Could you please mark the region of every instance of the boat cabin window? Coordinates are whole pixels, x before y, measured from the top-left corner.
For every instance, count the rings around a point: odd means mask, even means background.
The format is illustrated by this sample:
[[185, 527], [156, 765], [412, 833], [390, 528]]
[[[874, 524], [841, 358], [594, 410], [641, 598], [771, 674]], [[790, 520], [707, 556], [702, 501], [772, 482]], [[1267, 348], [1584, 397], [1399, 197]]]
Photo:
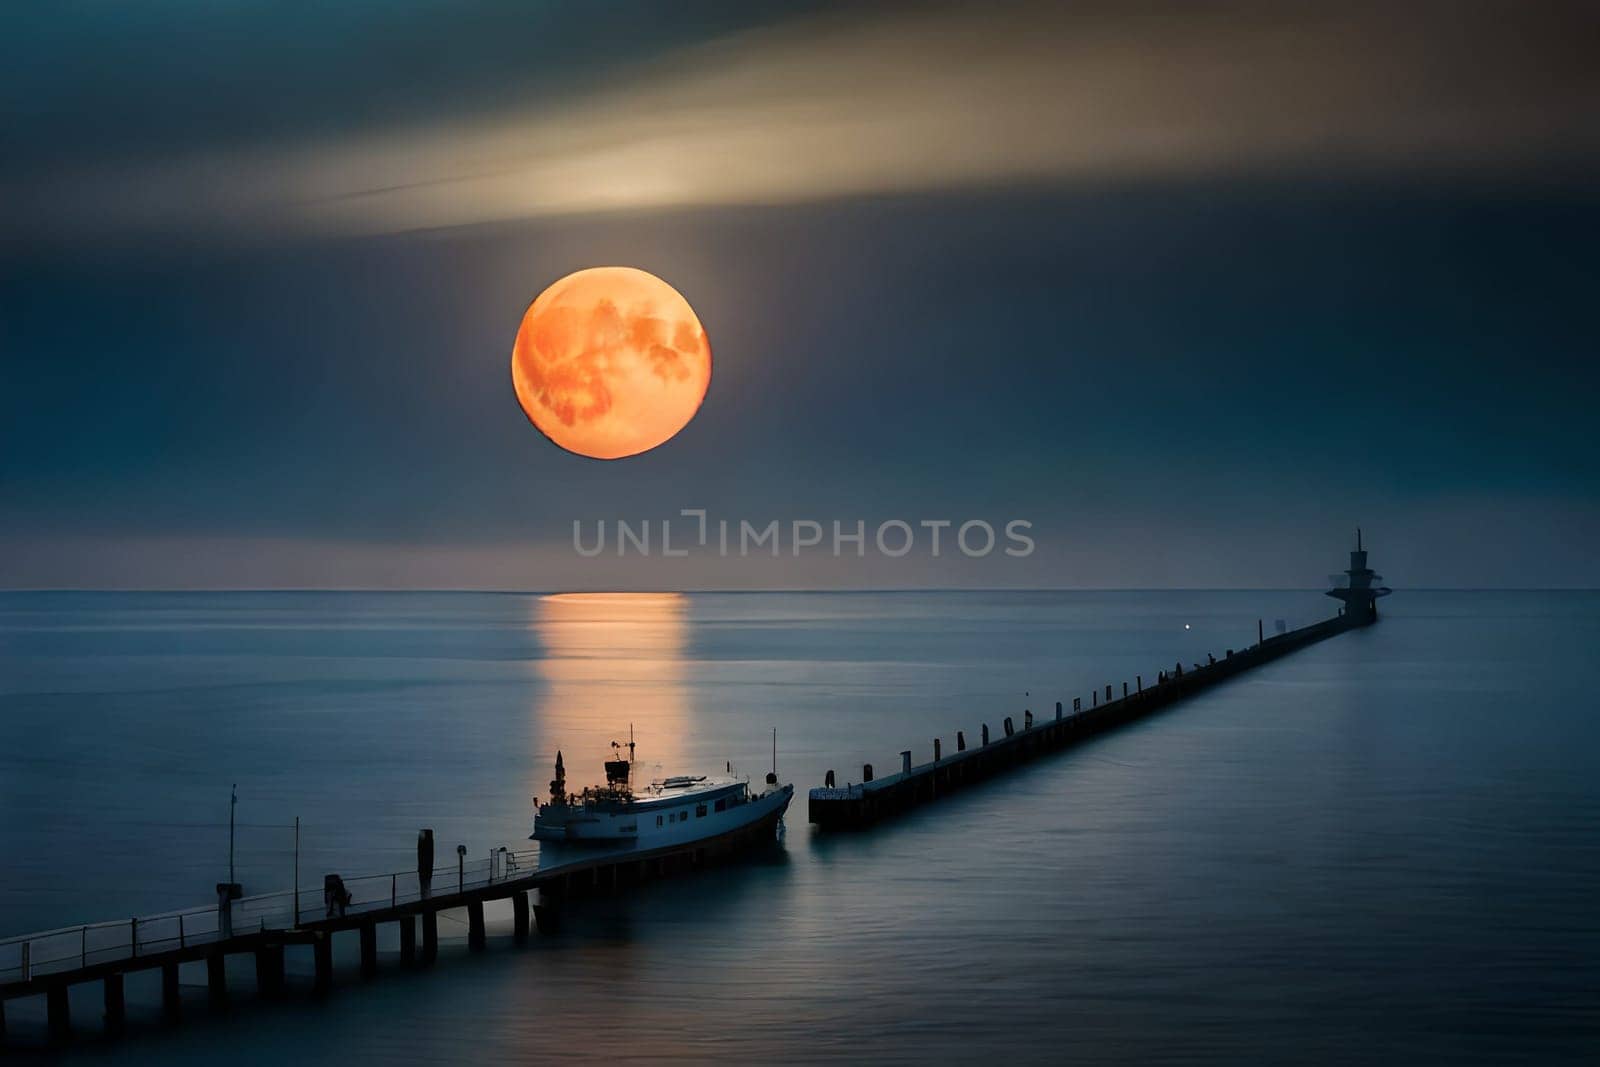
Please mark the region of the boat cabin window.
[[715, 801], [714, 809], [718, 812], [722, 812], [726, 810], [727, 802], [726, 798], [720, 798]]
[[686, 821], [688, 817], [687, 809], [679, 813], [679, 817], [680, 821]]
[[659, 827], [663, 825], [663, 816], [658, 815], [656, 821], [657, 826]]
[[704, 817], [707, 813], [707, 809], [706, 804], [702, 803], [696, 806], [696, 817]]

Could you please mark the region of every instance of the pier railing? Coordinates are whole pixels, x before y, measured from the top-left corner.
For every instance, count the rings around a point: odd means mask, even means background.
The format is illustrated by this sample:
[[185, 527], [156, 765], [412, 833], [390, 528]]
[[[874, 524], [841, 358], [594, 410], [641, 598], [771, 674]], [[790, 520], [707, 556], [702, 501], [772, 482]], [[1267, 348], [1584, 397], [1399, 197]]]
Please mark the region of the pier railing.
[[219, 942], [231, 937], [261, 932], [290, 930], [367, 911], [374, 911], [527, 877], [540, 871], [537, 851], [496, 851], [486, 858], [434, 868], [426, 895], [416, 869], [342, 879], [348, 899], [341, 904], [328, 900], [322, 884], [241, 897], [226, 909], [216, 904], [120, 920], [84, 924], [0, 939], [0, 983], [27, 981], [35, 977]]

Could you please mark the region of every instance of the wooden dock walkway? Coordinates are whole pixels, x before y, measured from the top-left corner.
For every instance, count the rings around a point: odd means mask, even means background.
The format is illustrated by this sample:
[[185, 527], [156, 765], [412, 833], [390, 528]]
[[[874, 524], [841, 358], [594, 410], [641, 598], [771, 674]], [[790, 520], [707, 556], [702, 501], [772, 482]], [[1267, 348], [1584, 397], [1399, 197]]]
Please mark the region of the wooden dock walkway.
[[210, 1005], [222, 1008], [228, 1001], [226, 958], [238, 954], [254, 955], [257, 994], [272, 999], [285, 990], [285, 950], [291, 946], [311, 945], [317, 994], [332, 988], [334, 935], [357, 931], [363, 978], [377, 974], [377, 927], [385, 923], [397, 923], [402, 965], [427, 966], [437, 957], [439, 913], [456, 909], [467, 912], [469, 949], [485, 948], [484, 904], [509, 899], [513, 907], [515, 942], [525, 942], [532, 927], [542, 934], [557, 931], [564, 902], [697, 868], [773, 838], [781, 812], [721, 837], [651, 850], [596, 853], [540, 866], [537, 852], [496, 851], [468, 865], [459, 848], [456, 866], [433, 865], [431, 831], [421, 831], [418, 869], [350, 879], [328, 876], [323, 886], [231, 899], [220, 885], [218, 904], [159, 915], [75, 926], [0, 940], [0, 1041], [6, 1040], [5, 1003], [22, 997], [45, 996], [50, 1039], [62, 1043], [73, 1031], [67, 990], [76, 984], [104, 983], [104, 1032], [121, 1033], [126, 1021], [124, 978], [129, 973], [161, 969], [163, 1015], [172, 1023], [183, 1014], [178, 968], [185, 963], [205, 961]]

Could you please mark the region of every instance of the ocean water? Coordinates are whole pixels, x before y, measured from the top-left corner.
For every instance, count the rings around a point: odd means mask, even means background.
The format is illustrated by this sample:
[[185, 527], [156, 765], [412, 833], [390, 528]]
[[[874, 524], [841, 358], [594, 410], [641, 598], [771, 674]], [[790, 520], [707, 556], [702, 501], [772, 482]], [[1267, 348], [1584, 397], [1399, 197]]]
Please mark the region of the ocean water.
[[[386, 930], [380, 977], [361, 982], [348, 934], [333, 995], [257, 1004], [248, 957], [231, 967], [236, 1002], [225, 1019], [205, 1009], [203, 967], [187, 969], [184, 1025], [162, 1030], [156, 975], [128, 979], [131, 1040], [98, 1043], [99, 986], [75, 990], [76, 1060], [411, 1063], [613, 1060], [1160, 1062], [1593, 1062], [1600, 1054], [1600, 704], [1592, 672], [1600, 639], [1600, 594], [1398, 592], [1379, 626], [1322, 643], [1143, 722], [862, 835], [820, 837], [805, 823], [804, 792], [832, 768], [843, 782], [943, 740], [1124, 681], [1252, 642], [1258, 618], [1301, 624], [1331, 613], [1332, 600], [1294, 591], [535, 596], [430, 593], [0, 594], [0, 935], [202, 904], [227, 871], [228, 789], [238, 783], [237, 872], [250, 893], [289, 887], [296, 816], [301, 819], [301, 880], [411, 868], [418, 827], [433, 827], [440, 852], [526, 846], [533, 797], [545, 795], [558, 747], [574, 783], [597, 779], [609, 742], [633, 728], [651, 774], [734, 767], [759, 781], [777, 728], [779, 774], [798, 786], [783, 844], [749, 861], [578, 906], [561, 934], [512, 948], [509, 909], [490, 911], [490, 951], [467, 954], [462, 916], [441, 921], [441, 961], [430, 973], [400, 971]], [[43, 1036], [42, 1002], [8, 1004], [10, 1032], [21, 1043]], [[309, 986], [309, 950], [290, 950], [291, 983]]]

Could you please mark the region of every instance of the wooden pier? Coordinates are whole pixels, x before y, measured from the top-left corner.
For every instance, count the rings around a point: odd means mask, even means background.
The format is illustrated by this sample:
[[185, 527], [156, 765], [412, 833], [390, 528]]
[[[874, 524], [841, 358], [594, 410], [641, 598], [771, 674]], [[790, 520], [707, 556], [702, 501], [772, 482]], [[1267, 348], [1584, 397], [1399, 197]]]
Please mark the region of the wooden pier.
[[1110, 683], [1087, 698], [1074, 698], [1070, 711], [1056, 701], [1053, 716], [1037, 718], [1026, 708], [1020, 730], [1010, 716], [1002, 719], [1002, 732], [992, 737], [989, 724], [981, 724], [976, 744], [970, 745], [963, 731], [956, 731], [954, 751], [945, 753], [942, 738], [932, 739], [932, 761], [913, 767], [911, 750], [902, 751], [900, 770], [884, 777], [875, 776], [872, 764], [863, 764], [860, 783], [837, 787], [834, 771], [828, 770], [823, 786], [809, 791], [808, 820], [823, 830], [856, 830], [935, 800], [951, 792], [985, 780], [1043, 755], [1066, 749], [1103, 732], [1144, 717], [1223, 682], [1243, 672], [1350, 629], [1373, 625], [1378, 619], [1377, 600], [1391, 592], [1370, 567], [1358, 527], [1349, 567], [1326, 594], [1345, 604], [1336, 617], [1268, 637], [1258, 619], [1256, 644], [1240, 650], [1228, 649], [1220, 660], [1211, 654], [1207, 663], [1158, 670], [1148, 685], [1142, 675], [1120, 683], [1120, 695]]
[[402, 966], [428, 966], [437, 957], [439, 913], [456, 910], [466, 911], [469, 950], [486, 948], [484, 904], [505, 899], [512, 903], [514, 942], [525, 943], [531, 930], [547, 935], [558, 930], [565, 902], [698, 868], [773, 839], [782, 812], [717, 838], [645, 851], [602, 852], [540, 867], [536, 852], [497, 851], [469, 865], [459, 847], [455, 865], [435, 866], [431, 830], [419, 833], [417, 870], [350, 879], [328, 874], [322, 886], [242, 898], [219, 884], [217, 905], [148, 917], [76, 926], [0, 940], [0, 1043], [6, 1040], [5, 1005], [18, 998], [44, 996], [50, 1040], [64, 1043], [73, 1029], [68, 992], [71, 986], [94, 982], [104, 985], [103, 1033], [120, 1034], [127, 1025], [123, 978], [132, 972], [162, 971], [162, 1008], [167, 1023], [178, 1022], [183, 1009], [178, 970], [183, 964], [205, 961], [209, 1006], [219, 1010], [229, 1003], [226, 957], [244, 954], [254, 956], [256, 995], [270, 999], [285, 993], [285, 952], [292, 946], [310, 946], [316, 995], [326, 994], [333, 985], [333, 939], [354, 931], [359, 941], [361, 976], [369, 979], [378, 973], [377, 934], [380, 924], [397, 924]]

